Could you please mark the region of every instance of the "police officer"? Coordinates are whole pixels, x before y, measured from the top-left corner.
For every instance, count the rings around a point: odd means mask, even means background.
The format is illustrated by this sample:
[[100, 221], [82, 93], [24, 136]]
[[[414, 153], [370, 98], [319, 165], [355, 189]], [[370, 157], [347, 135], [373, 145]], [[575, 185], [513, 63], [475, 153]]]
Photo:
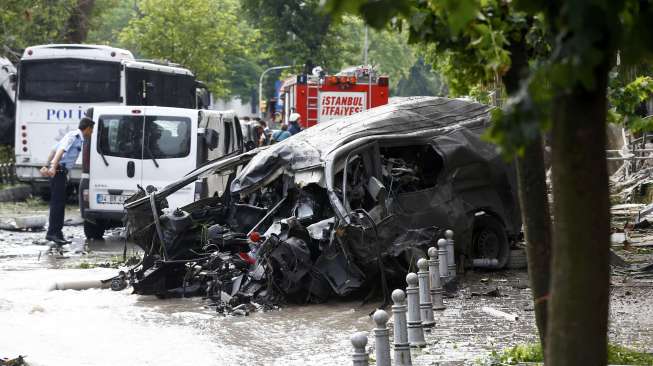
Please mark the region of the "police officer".
[[73, 167], [81, 151], [84, 138], [89, 138], [92, 134], [94, 123], [90, 118], [84, 117], [79, 121], [78, 129], [67, 133], [62, 138], [54, 147], [48, 158], [49, 165], [42, 167], [40, 171], [43, 176], [50, 177], [50, 187], [49, 220], [48, 230], [46, 234], [46, 239], [60, 245], [70, 243], [63, 236], [62, 229], [64, 221], [67, 179], [68, 171]]
[[301, 132], [300, 120], [301, 118], [300, 114], [296, 113], [291, 113], [288, 120], [289, 121], [288, 132], [292, 135], [294, 135], [300, 132]]

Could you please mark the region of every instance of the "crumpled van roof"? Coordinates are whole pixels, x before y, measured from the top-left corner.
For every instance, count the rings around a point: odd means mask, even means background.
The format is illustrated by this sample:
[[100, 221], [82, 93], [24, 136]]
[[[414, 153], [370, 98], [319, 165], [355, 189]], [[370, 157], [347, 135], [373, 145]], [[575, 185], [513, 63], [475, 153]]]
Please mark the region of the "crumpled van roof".
[[257, 154], [234, 180], [231, 186], [231, 193], [235, 194], [249, 190], [283, 168], [292, 171], [296, 171], [321, 166], [325, 160], [326, 156], [338, 148], [350, 142], [363, 137], [390, 135], [395, 134], [400, 135], [417, 133], [436, 136], [461, 124], [475, 124], [486, 125], [489, 121], [492, 107], [467, 100], [436, 97], [411, 97], [402, 99], [394, 103], [374, 108], [357, 114], [320, 123]]

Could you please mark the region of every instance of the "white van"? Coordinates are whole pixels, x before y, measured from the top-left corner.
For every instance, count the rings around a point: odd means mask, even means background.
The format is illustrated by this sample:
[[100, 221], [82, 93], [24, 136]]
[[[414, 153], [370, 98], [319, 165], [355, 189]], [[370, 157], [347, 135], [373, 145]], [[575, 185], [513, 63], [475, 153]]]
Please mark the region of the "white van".
[[[84, 147], [82, 176], [80, 187], [80, 206], [84, 223], [84, 230], [87, 238], [100, 239], [106, 228], [120, 225], [124, 213], [123, 202], [140, 189], [159, 190], [206, 162], [225, 155], [240, 153], [243, 149], [241, 127], [233, 112], [145, 106], [110, 106], [93, 109], [93, 119], [96, 123], [92, 136]], [[185, 205], [223, 188], [219, 187], [223, 182], [198, 181], [183, 188], [167, 199], [171, 209]]]

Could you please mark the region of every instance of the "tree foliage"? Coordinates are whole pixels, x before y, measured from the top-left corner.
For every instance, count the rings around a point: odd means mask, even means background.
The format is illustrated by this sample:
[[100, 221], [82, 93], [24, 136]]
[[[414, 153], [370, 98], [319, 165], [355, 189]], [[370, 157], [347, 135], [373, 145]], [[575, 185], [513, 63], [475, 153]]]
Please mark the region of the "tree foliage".
[[87, 38], [91, 18], [95, 5], [95, 0], [78, 0], [68, 16], [67, 27], [65, 38], [66, 43], [83, 43]]
[[101, 44], [113, 46], [120, 46], [119, 41], [119, 34], [128, 24], [131, 19], [138, 16], [137, 7], [134, 0], [105, 0], [96, 2], [91, 20], [91, 24], [87, 40], [88, 43], [97, 44]]
[[[413, 67], [419, 67], [418, 62], [420, 57], [418, 48], [407, 44], [408, 32], [396, 32], [385, 29], [368, 29], [368, 63], [374, 66], [381, 74], [389, 76], [391, 95], [398, 95], [398, 85], [402, 79], [405, 83]], [[359, 17], [347, 15], [332, 24], [333, 31], [340, 40], [340, 50], [334, 50], [339, 57], [334, 69], [329, 71], [336, 72], [343, 67], [364, 64], [364, 49], [365, 27], [363, 20]], [[435, 76], [423, 74], [423, 82], [430, 82]], [[441, 85], [424, 85], [426, 89], [438, 89]], [[423, 95], [434, 95], [432, 94], [419, 94]]]
[[179, 63], [193, 70], [199, 78], [206, 81], [216, 97], [224, 97], [231, 94], [229, 82], [232, 70], [228, 67], [234, 58], [247, 57], [249, 46], [257, 40], [259, 34], [239, 18], [239, 3], [235, 0], [172, 0], [163, 2], [154, 0], [142, 0], [138, 2], [139, 16], [130, 20], [126, 28], [121, 31], [119, 38], [121, 43], [144, 58], [165, 59]]
[[0, 55], [5, 55], [16, 61], [20, 58], [21, 50], [31, 45], [62, 42], [68, 32], [67, 26], [70, 15], [76, 4], [76, 0], [63, 0], [59, 1], [43, 0], [4, 0], [1, 5], [0, 16]]
[[396, 96], [444, 96], [448, 94], [448, 89], [440, 74], [433, 71], [430, 65], [426, 64], [421, 56], [409, 70], [407, 75], [402, 75], [398, 82], [393, 94]]
[[653, 98], [653, 74], [643, 69], [645, 75], [641, 75], [635, 76], [634, 80], [626, 81], [619, 77], [618, 71], [614, 71], [611, 75], [610, 85], [608, 91], [609, 105], [610, 107], [608, 117], [610, 122], [621, 124], [625, 127], [636, 132], [653, 130], [653, 119], [648, 116], [645, 103]]
[[272, 57], [272, 62], [276, 65], [303, 65], [308, 62], [328, 68], [339, 58], [334, 53], [333, 46], [338, 46], [338, 36], [331, 31], [332, 18], [320, 11], [319, 2], [315, 0], [242, 0], [243, 9], [248, 16], [253, 26], [260, 30], [268, 51]]

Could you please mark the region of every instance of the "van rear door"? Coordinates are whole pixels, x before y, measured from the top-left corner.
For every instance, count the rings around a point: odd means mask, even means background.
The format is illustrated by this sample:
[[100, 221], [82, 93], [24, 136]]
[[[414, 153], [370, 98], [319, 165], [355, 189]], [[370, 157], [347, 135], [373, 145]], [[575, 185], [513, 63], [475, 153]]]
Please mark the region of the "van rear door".
[[[233, 111], [216, 111], [202, 110], [199, 114], [200, 119], [198, 125], [204, 132], [204, 136], [208, 136], [211, 130], [215, 131], [218, 137], [217, 146], [212, 149], [205, 143], [203, 154], [203, 160], [199, 163], [204, 163], [228, 155], [238, 154], [244, 151], [243, 136], [240, 124]], [[226, 190], [229, 176], [214, 174], [204, 179], [205, 188], [202, 190], [206, 196], [221, 195]]]
[[141, 184], [143, 127], [145, 118], [141, 110], [133, 109], [125, 109], [125, 107], [101, 108], [100, 113], [97, 117], [97, 124], [91, 136], [89, 178], [89, 209], [96, 210], [122, 212], [124, 200], [133, 194], [137, 192], [137, 185]]
[[[197, 140], [197, 110], [159, 107], [145, 107], [143, 138], [142, 183], [143, 187], [153, 186], [159, 190], [163, 189], [168, 184], [196, 168]], [[180, 207], [193, 202], [195, 197], [194, 183], [181, 189], [167, 198], [170, 209]]]

